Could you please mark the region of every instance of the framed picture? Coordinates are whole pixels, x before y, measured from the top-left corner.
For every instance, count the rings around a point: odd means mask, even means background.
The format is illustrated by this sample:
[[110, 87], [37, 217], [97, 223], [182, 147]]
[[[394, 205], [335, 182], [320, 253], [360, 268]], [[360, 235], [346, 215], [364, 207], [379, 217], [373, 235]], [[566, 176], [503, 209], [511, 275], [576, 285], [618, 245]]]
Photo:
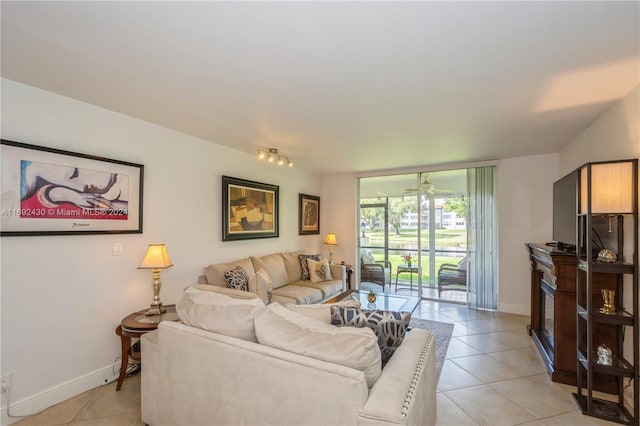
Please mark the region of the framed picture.
[[299, 235], [304, 235], [319, 234], [320, 212], [320, 197], [303, 194], [299, 194]]
[[1, 236], [8, 236], [94, 234], [105, 233], [142, 233], [143, 165], [11, 141], [2, 139], [0, 143], [1, 173]]
[[272, 185], [224, 176], [222, 175], [223, 241], [263, 238], [279, 237], [279, 186]]

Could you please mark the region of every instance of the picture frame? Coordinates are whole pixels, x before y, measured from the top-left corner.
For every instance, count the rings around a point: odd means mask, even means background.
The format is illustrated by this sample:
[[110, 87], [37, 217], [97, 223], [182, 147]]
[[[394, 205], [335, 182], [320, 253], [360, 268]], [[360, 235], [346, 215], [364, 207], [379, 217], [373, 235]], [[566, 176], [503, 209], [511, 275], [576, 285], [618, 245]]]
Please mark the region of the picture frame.
[[222, 176], [222, 228], [222, 241], [228, 241], [263, 238], [272, 238], [279, 237], [279, 186], [226, 176]]
[[311, 235], [320, 233], [319, 225], [320, 223], [320, 197], [306, 194], [299, 193], [299, 235]]
[[0, 191], [2, 204], [0, 222], [1, 236], [33, 236], [142, 233], [143, 221], [143, 191], [144, 165], [2, 139], [0, 143], [1, 178]]

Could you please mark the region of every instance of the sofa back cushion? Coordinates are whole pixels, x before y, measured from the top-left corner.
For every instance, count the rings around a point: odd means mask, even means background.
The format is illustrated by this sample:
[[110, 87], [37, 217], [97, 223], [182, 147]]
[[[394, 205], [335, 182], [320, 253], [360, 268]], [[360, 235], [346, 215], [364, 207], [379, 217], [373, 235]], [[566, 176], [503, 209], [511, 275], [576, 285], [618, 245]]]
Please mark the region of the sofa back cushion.
[[302, 270], [298, 255], [302, 252], [296, 251], [294, 252], [290, 252], [282, 253], [283, 259], [290, 283], [295, 282], [301, 280], [302, 276]]
[[256, 273], [250, 258], [245, 258], [236, 261], [225, 263], [211, 264], [204, 269], [208, 284], [223, 287], [228, 287], [228, 285], [224, 275], [227, 272], [232, 270], [238, 266], [242, 267], [249, 278]]
[[278, 253], [255, 258], [257, 257], [250, 257], [253, 264], [253, 272], [263, 268], [272, 281], [272, 288], [275, 289], [286, 285], [290, 283], [289, 277], [286, 270], [282, 254]]
[[231, 296], [232, 293], [225, 294], [210, 286], [213, 291], [190, 287], [182, 294], [176, 305], [177, 314], [183, 323], [198, 328], [236, 338], [256, 342], [254, 319], [256, 312], [264, 308], [264, 303], [255, 294], [233, 290], [246, 295]]
[[255, 329], [258, 342], [265, 345], [317, 359], [349, 367], [363, 372], [369, 388], [373, 385], [381, 373], [381, 355], [375, 334], [368, 328], [336, 327], [289, 310], [276, 302], [255, 313]]
[[287, 309], [305, 316], [331, 325], [332, 315], [331, 307], [334, 306], [360, 308], [362, 303], [349, 297], [347, 300], [337, 302], [334, 304], [323, 303], [319, 304], [286, 304], [285, 306]]

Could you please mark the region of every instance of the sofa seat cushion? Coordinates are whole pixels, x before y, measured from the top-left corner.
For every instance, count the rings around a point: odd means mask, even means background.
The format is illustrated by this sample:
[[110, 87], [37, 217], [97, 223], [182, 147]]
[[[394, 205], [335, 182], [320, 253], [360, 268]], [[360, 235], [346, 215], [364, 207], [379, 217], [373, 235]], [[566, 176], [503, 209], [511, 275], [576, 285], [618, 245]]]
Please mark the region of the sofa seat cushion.
[[341, 293], [343, 288], [343, 284], [341, 280], [337, 280], [333, 279], [335, 280], [323, 281], [314, 283], [310, 281], [298, 281], [290, 284], [292, 285], [313, 288], [321, 291], [324, 299], [337, 295]]
[[254, 317], [257, 311], [264, 307], [264, 303], [255, 294], [234, 290], [240, 293], [244, 293], [252, 298], [233, 297], [220, 292], [203, 290], [190, 286], [181, 296], [176, 305], [176, 311], [181, 321], [185, 324], [198, 328], [232, 337], [255, 342], [256, 341], [254, 321]]
[[281, 296], [275, 293], [272, 294], [271, 303], [276, 302], [284, 306], [288, 304], [296, 304], [298, 300], [289, 297], [283, 296]]
[[255, 320], [256, 335], [259, 343], [287, 351], [356, 369], [364, 373], [369, 388], [373, 385], [381, 373], [381, 355], [374, 332], [367, 328], [336, 327], [289, 310], [279, 304], [271, 304], [256, 313]]
[[226, 263], [212, 264], [205, 268], [205, 274], [208, 284], [224, 287], [228, 286], [224, 273], [230, 271], [239, 266], [243, 269], [248, 277], [250, 277], [256, 273], [250, 258], [245, 258], [235, 261]]
[[255, 272], [263, 268], [272, 280], [272, 288], [275, 289], [286, 285], [290, 283], [288, 272], [287, 274], [283, 257], [280, 253], [279, 253], [258, 257], [252, 257], [251, 259]]
[[295, 300], [295, 303], [300, 304], [308, 304], [317, 303], [323, 300], [323, 292], [318, 289], [304, 286], [288, 285], [273, 290], [273, 295], [282, 296]]

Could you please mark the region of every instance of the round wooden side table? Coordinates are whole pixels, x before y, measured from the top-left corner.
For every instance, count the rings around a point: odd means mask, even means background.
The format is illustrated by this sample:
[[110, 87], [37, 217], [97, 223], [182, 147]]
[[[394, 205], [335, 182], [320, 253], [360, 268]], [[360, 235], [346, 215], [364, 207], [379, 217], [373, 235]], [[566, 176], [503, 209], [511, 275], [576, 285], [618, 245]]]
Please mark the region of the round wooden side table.
[[116, 391], [120, 390], [125, 377], [128, 364], [130, 359], [140, 363], [141, 361], [141, 354], [139, 348], [135, 349], [131, 345], [131, 338], [138, 338], [148, 332], [155, 330], [161, 321], [175, 321], [179, 319], [176, 313], [175, 305], [168, 305], [164, 307], [168, 310], [163, 314], [159, 315], [147, 316], [146, 313], [148, 309], [141, 310], [133, 313], [122, 319], [121, 323], [115, 330], [116, 335], [120, 336], [122, 349], [121, 362], [119, 377], [117, 382]]

